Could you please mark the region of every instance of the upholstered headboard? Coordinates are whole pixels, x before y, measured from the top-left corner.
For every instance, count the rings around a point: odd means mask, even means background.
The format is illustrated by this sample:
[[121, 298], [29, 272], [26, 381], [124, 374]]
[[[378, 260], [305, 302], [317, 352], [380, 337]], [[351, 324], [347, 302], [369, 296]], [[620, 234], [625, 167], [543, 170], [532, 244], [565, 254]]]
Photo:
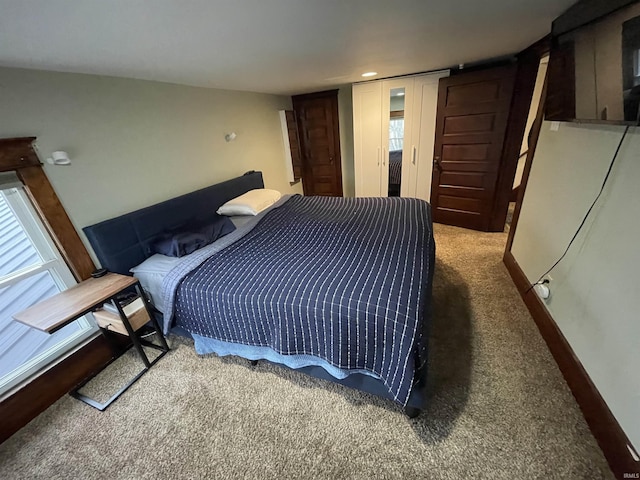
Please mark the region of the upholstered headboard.
[[129, 268], [139, 264], [150, 256], [149, 245], [163, 231], [177, 227], [191, 220], [209, 216], [227, 201], [250, 190], [264, 187], [262, 173], [253, 171], [233, 179], [214, 185], [114, 218], [82, 228], [102, 266], [112, 272], [130, 275]]

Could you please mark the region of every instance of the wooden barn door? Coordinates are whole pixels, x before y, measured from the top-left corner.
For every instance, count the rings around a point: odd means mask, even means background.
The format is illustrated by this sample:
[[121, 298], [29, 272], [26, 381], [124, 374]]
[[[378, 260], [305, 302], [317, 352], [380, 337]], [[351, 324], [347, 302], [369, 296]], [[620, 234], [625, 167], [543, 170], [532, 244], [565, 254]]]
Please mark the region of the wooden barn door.
[[492, 214], [514, 86], [516, 66], [509, 65], [480, 71], [474, 71], [440, 79], [438, 94], [431, 200], [434, 221], [476, 230], [489, 231]]

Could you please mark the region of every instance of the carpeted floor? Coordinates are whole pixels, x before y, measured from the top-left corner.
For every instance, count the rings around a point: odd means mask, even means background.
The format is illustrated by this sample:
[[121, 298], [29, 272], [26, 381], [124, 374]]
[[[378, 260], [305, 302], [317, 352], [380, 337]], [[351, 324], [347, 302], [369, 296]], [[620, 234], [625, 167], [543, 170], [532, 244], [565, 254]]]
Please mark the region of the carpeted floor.
[[430, 408], [419, 417], [409, 421], [393, 403], [262, 363], [255, 367], [238, 358], [197, 357], [188, 341], [172, 338], [173, 350], [103, 414], [66, 396], [0, 446], [0, 479], [156, 479], [160, 478], [321, 479], [596, 479], [613, 477], [570, 392], [501, 262], [506, 234], [484, 234], [436, 224], [437, 258], [434, 289], [435, 315], [432, 331], [430, 361]]

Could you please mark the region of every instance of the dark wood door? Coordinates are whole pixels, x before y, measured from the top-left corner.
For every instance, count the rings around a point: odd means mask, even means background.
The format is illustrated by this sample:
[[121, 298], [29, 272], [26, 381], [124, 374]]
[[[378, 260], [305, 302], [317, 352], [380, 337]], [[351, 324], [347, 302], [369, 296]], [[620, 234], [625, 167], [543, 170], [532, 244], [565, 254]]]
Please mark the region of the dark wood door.
[[439, 84], [431, 200], [434, 221], [477, 230], [489, 231], [491, 218], [513, 91], [516, 69], [515, 64], [483, 70], [467, 72], [441, 79]]
[[303, 179], [304, 195], [342, 196], [342, 181], [338, 113], [338, 107], [337, 90], [328, 91], [292, 97], [297, 120], [299, 137], [302, 151]]

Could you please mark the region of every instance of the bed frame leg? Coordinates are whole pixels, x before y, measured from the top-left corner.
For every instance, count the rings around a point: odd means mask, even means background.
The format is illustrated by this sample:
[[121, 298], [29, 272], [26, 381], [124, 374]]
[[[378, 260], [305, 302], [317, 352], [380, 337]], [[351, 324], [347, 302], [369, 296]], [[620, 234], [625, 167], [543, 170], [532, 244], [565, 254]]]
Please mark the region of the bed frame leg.
[[404, 408], [404, 413], [410, 418], [415, 418], [421, 414], [422, 410], [414, 407], [407, 406], [405, 407]]
[[250, 360], [250, 364], [253, 366], [257, 366], [258, 364], [258, 360]]

